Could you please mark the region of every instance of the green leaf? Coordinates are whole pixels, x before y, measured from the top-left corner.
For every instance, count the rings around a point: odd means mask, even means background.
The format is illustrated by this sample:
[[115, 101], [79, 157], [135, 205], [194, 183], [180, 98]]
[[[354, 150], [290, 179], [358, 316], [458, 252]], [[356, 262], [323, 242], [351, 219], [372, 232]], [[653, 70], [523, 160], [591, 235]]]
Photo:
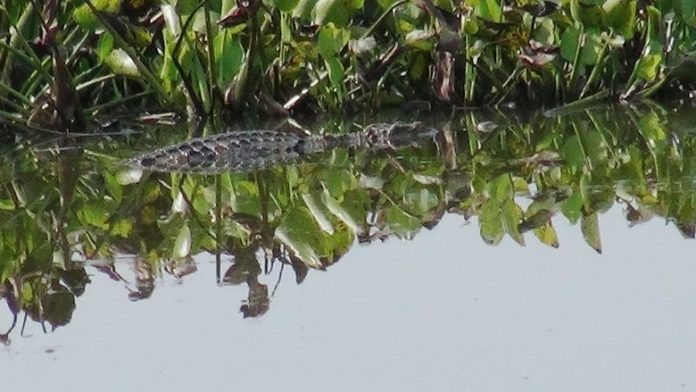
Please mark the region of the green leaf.
[[317, 0], [299, 0], [298, 4], [295, 7], [292, 13], [292, 16], [307, 22], [311, 21], [311, 15], [314, 8], [317, 3]]
[[439, 205], [440, 199], [436, 193], [425, 188], [414, 188], [412, 187], [407, 190], [403, 197], [405, 207], [414, 214], [421, 216], [434, 209]]
[[532, 207], [538, 202], [534, 201], [528, 210], [524, 219], [519, 225], [520, 231], [525, 232], [531, 230], [536, 229], [545, 225], [549, 222], [552, 215], [552, 213], [549, 209], [541, 208], [536, 211], [532, 211]]
[[489, 183], [489, 190], [490, 196], [496, 200], [500, 203], [502, 203], [509, 199], [513, 198], [513, 192], [510, 175], [509, 174], [505, 174], [497, 177]]
[[332, 23], [330, 23], [319, 30], [317, 42], [317, 48], [319, 53], [326, 58], [330, 58], [333, 57], [342, 50], [349, 41], [350, 37], [350, 32], [344, 29], [338, 28]]
[[607, 15], [607, 24], [613, 28], [615, 32], [621, 35], [627, 40], [631, 39], [634, 36], [636, 21], [637, 0], [607, 0], [602, 6]]
[[640, 58], [637, 70], [637, 75], [643, 79], [647, 81], [654, 81], [657, 77], [659, 67], [662, 62], [662, 55], [658, 53], [659, 54], [651, 54], [644, 56]]
[[692, 0], [673, 0], [673, 5], [676, 11], [676, 15], [682, 20], [688, 23], [693, 27], [693, 23], [696, 12], [696, 2]]
[[21, 287], [21, 291], [20, 295], [23, 302], [27, 303], [31, 303], [33, 298], [33, 289], [31, 283], [28, 281], [23, 281]]
[[600, 36], [597, 34], [590, 32], [585, 33], [584, 42], [580, 42], [581, 31], [574, 27], [568, 27], [561, 37], [561, 56], [568, 62], [573, 63], [575, 59], [575, 55], [579, 44], [582, 44], [580, 51], [580, 57], [579, 61], [581, 65], [593, 65], [597, 63], [599, 53], [602, 47], [602, 42]]
[[502, 206], [501, 215], [507, 233], [519, 244], [523, 246], [526, 244], [523, 236], [519, 229], [519, 225], [521, 221], [523, 213], [522, 209], [516, 204], [512, 198], [505, 200]]
[[369, 200], [364, 192], [359, 193], [353, 192], [346, 198], [343, 204], [341, 204], [331, 196], [328, 192], [324, 192], [324, 202], [330, 212], [344, 223], [357, 234], [364, 234], [364, 227], [365, 215], [369, 206]]
[[110, 173], [104, 171], [103, 175], [105, 182], [106, 187], [110, 194], [116, 202], [120, 202], [122, 199], [123, 191], [123, 187], [118, 181], [116, 177]]
[[114, 40], [112, 35], [108, 32], [104, 32], [99, 40], [98, 49], [97, 53], [100, 60], [104, 62], [108, 56], [112, 51], [114, 46]]
[[421, 228], [421, 224], [420, 220], [402, 210], [399, 206], [393, 205], [388, 208], [386, 214], [387, 224], [390, 230], [397, 235], [412, 234]]
[[16, 205], [15, 204], [11, 199], [4, 199], [0, 200], [0, 210], [10, 211], [15, 210]]
[[227, 86], [240, 71], [244, 58], [244, 52], [239, 35], [234, 35], [230, 30], [225, 30], [215, 35], [214, 46], [215, 57], [218, 61], [218, 75], [217, 80], [219, 86]]
[[582, 217], [583, 201], [582, 193], [577, 191], [576, 191], [567, 199], [561, 204], [561, 210], [568, 220], [573, 224], [574, 224]]
[[342, 98], [346, 95], [344, 82], [345, 74], [345, 70], [339, 58], [337, 57], [332, 57], [328, 58], [325, 58], [325, 64], [329, 72], [329, 79], [334, 87], [338, 96]]
[[[102, 28], [101, 23], [95, 14], [91, 10], [87, 4], [82, 4], [74, 9], [73, 14], [73, 20], [84, 29], [90, 31], [95, 31], [98, 29]], [[96, 10], [116, 14], [120, 13], [121, 0], [91, 0]]]
[[641, 134], [645, 140], [649, 148], [657, 153], [661, 153], [665, 151], [669, 142], [667, 138], [667, 131], [656, 114], [651, 114], [642, 117], [639, 121], [638, 128]]
[[257, 185], [253, 182], [244, 180], [245, 181], [232, 181], [233, 186], [230, 195], [230, 204], [233, 210], [239, 213], [247, 214], [253, 216], [259, 216], [260, 214], [259, 190]]
[[308, 193], [303, 193], [301, 196], [310, 212], [321, 229], [325, 232], [329, 234], [334, 234], [334, 228], [330, 221], [323, 212], [324, 208], [317, 201], [315, 197]]
[[589, 215], [582, 217], [581, 222], [581, 230], [584, 238], [588, 245], [590, 245], [598, 253], [602, 253], [602, 248], [599, 230], [598, 218], [598, 214], [596, 212]]
[[350, 19], [353, 15], [354, 11], [362, 7], [362, 0], [317, 0], [314, 10], [314, 23], [318, 25], [322, 25], [330, 23], [334, 23], [338, 26], [347, 26]]
[[504, 224], [500, 213], [501, 205], [496, 199], [489, 199], [484, 203], [479, 216], [480, 233], [483, 240], [490, 245], [497, 245], [502, 239], [505, 232]]
[[344, 193], [355, 187], [357, 180], [351, 172], [347, 170], [335, 168], [328, 168], [324, 181], [322, 181], [322, 187], [334, 198], [340, 200]]
[[75, 299], [73, 295], [63, 287], [61, 291], [52, 291], [44, 295], [41, 299], [41, 305], [43, 313], [43, 319], [49, 322], [54, 327], [65, 325], [70, 322], [73, 313], [76, 307], [75, 303]]
[[180, 229], [175, 240], [173, 249], [172, 250], [172, 258], [176, 260], [185, 258], [191, 254], [192, 239], [191, 232], [188, 225], [184, 224]]
[[312, 268], [321, 268], [323, 264], [320, 258], [322, 250], [322, 238], [319, 234], [320, 230], [309, 210], [304, 207], [298, 206], [287, 212], [275, 232], [275, 237], [290, 249], [308, 266]]
[[111, 230], [111, 234], [117, 236], [124, 238], [128, 238], [132, 234], [134, 222], [130, 219], [122, 218], [112, 225]]
[[269, 5], [278, 8], [280, 11], [287, 12], [293, 11], [298, 4], [300, 0], [268, 0]]
[[100, 200], [92, 200], [88, 202], [79, 210], [78, 215], [83, 223], [89, 225], [105, 229], [109, 228], [108, 222], [109, 212], [104, 202]]
[[141, 74], [135, 63], [125, 51], [121, 49], [115, 49], [109, 53], [104, 62], [115, 74], [133, 77], [140, 78]]
[[550, 221], [549, 221], [540, 227], [534, 229], [534, 233], [537, 238], [544, 244], [551, 247], [555, 248], [559, 248], [559, 243], [556, 232], [553, 226]]
[[413, 30], [406, 35], [405, 39], [405, 43], [410, 47], [429, 52], [434, 48], [435, 44], [434, 34], [428, 30]]
[[496, 22], [500, 22], [502, 17], [500, 3], [496, 0], [467, 0], [467, 3], [473, 6], [475, 14], [480, 17], [489, 21]]
[[596, 27], [604, 27], [605, 12], [602, 8], [596, 5], [592, 6], [585, 4], [581, 7], [580, 18], [583, 24], [587, 27], [593, 26]]
[[569, 137], [561, 148], [560, 153], [563, 158], [567, 163], [569, 167], [576, 171], [582, 169], [586, 164], [586, 162], [584, 150], [578, 135], [574, 135]]

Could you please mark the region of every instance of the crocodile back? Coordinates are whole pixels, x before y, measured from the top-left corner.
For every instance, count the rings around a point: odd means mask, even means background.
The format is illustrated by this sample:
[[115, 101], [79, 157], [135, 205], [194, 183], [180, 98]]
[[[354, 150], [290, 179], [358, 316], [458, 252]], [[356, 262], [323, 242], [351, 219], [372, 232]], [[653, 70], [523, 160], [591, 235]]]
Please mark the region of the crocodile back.
[[128, 166], [159, 172], [218, 173], [228, 171], [243, 171], [267, 168], [294, 160], [304, 153], [311, 141], [311, 137], [295, 133], [262, 130], [260, 131], [232, 132], [202, 138], [192, 139], [175, 145], [162, 148], [134, 157], [127, 162]]
[[384, 149], [393, 149], [417, 144], [428, 138], [432, 139], [434, 130], [423, 127], [420, 123], [400, 123], [390, 124], [380, 123], [366, 126], [363, 131], [337, 135], [308, 135], [299, 133], [263, 130], [232, 132], [194, 139], [139, 155], [126, 161], [126, 165], [156, 172], [179, 172], [213, 174], [224, 172], [238, 172], [264, 169], [292, 162], [302, 156], [336, 147], [358, 147], [375, 150]]

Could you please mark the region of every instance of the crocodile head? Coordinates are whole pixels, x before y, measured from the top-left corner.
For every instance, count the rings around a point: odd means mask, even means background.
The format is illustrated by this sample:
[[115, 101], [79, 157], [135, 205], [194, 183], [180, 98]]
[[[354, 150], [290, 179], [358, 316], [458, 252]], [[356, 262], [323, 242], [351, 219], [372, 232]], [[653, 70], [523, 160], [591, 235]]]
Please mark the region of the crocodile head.
[[437, 135], [439, 131], [433, 128], [425, 126], [420, 122], [406, 123], [398, 122], [393, 124], [385, 123], [381, 123], [369, 125], [363, 130], [363, 142], [367, 147], [376, 148], [391, 148], [395, 149], [410, 146], [415, 146], [432, 139]]

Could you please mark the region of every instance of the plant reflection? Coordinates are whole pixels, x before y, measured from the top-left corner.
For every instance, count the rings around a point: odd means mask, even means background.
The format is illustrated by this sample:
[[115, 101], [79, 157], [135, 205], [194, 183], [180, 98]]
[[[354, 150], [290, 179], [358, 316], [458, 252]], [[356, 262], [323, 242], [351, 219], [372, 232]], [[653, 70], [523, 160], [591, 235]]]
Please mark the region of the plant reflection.
[[[174, 140], [150, 140], [146, 134], [125, 142], [72, 143], [63, 141], [43, 152], [26, 145], [1, 157], [0, 220], [0, 299], [5, 301], [12, 321], [0, 338], [6, 345], [19, 327], [21, 336], [28, 319], [38, 322], [45, 332], [68, 323], [90, 280], [89, 273], [100, 272], [124, 286], [129, 300], [145, 300], [152, 295], [162, 272], [181, 280], [197, 270], [193, 255], [207, 251], [216, 255], [218, 284], [248, 286], [248, 295], [239, 308], [244, 317], [258, 317], [268, 312], [275, 289], [260, 282], [262, 276], [293, 270], [297, 284], [305, 280], [310, 270], [329, 268], [357, 243], [367, 244], [393, 237], [409, 240], [421, 230], [434, 228], [446, 213], [478, 222], [482, 240], [495, 246], [506, 236], [523, 246], [531, 235], [554, 249], [561, 244], [552, 222], [561, 216], [579, 227], [585, 242], [599, 253], [602, 249], [598, 216], [616, 204], [623, 209], [630, 227], [660, 216], [673, 224], [686, 239], [696, 234], [696, 165], [696, 143], [691, 136], [692, 112], [673, 113], [655, 105], [618, 110], [588, 109], [552, 118], [537, 114], [526, 119], [505, 113], [466, 113], [432, 121], [442, 132], [436, 143], [389, 152], [336, 149], [291, 165], [250, 173], [229, 173], [213, 176], [143, 173], [113, 165], [113, 157], [130, 155], [129, 145], [165, 144]], [[134, 278], [130, 282], [118, 271], [130, 264]]]

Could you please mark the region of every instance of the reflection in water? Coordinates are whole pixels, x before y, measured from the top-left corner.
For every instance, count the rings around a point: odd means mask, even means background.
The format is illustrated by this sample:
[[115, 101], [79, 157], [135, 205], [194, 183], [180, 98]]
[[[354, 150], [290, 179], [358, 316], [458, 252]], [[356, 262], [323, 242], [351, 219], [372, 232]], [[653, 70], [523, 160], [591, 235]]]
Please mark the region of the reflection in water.
[[[640, 107], [620, 111], [588, 110], [552, 119], [538, 115], [526, 120], [498, 113], [469, 113], [428, 122], [442, 131], [435, 142], [394, 151], [339, 148], [320, 152], [302, 162], [248, 173], [226, 173], [210, 176], [169, 173], [145, 173], [113, 165], [113, 156], [132, 156], [128, 143], [101, 142], [80, 147], [60, 144], [54, 153], [25, 147], [2, 157], [0, 200], [1, 295], [13, 322], [0, 336], [3, 343], [22, 331], [29, 318], [48, 331], [68, 323], [89, 281], [86, 264], [126, 287], [125, 293], [132, 301], [145, 300], [153, 294], [159, 274], [168, 273], [181, 280], [197, 270], [192, 255], [204, 251], [216, 254], [218, 284], [248, 286], [248, 295], [239, 308], [245, 318], [266, 314], [276, 289], [258, 282], [261, 274], [292, 272], [300, 284], [311, 269], [324, 269], [335, 263], [356, 243], [366, 244], [392, 237], [411, 239], [421, 228], [434, 228], [445, 214], [460, 215], [466, 222], [476, 216], [482, 240], [495, 246], [506, 236], [523, 246], [532, 235], [551, 248], [560, 245], [552, 220], [562, 215], [572, 223], [578, 223], [585, 242], [599, 253], [603, 249], [597, 217], [618, 202], [631, 226], [659, 216], [672, 223], [688, 239], [696, 235], [696, 195], [694, 191], [696, 144], [681, 125], [690, 122], [686, 113], [669, 113], [658, 107]], [[133, 281], [124, 278], [120, 270], [125, 264], [133, 268]], [[132, 263], [116, 262], [126, 256]]]

